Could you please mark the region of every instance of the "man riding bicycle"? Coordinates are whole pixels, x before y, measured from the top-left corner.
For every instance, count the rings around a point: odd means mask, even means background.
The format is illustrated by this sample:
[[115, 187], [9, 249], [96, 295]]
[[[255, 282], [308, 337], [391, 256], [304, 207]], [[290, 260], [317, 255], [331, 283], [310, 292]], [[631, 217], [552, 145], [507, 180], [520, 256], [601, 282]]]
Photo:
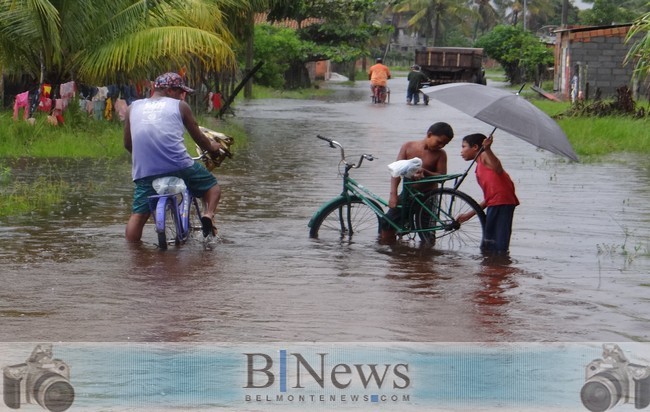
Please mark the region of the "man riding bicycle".
[[370, 67], [368, 73], [370, 84], [371, 90], [374, 97], [376, 94], [376, 88], [381, 87], [387, 87], [387, 80], [391, 78], [391, 74], [389, 68], [382, 63], [383, 62], [382, 58], [376, 58], [376, 64]]
[[183, 179], [194, 196], [202, 198], [204, 205], [201, 221], [204, 236], [214, 235], [216, 230], [213, 223], [213, 218], [220, 198], [221, 190], [215, 177], [201, 163], [193, 161], [186, 149], [183, 136], [186, 129], [194, 141], [202, 148], [211, 153], [218, 154], [221, 147], [219, 143], [205, 136], [200, 129], [185, 98], [186, 94], [195, 91], [186, 86], [181, 76], [170, 72], [159, 76], [154, 83], [154, 92], [151, 97], [134, 101], [130, 106], [126, 114], [124, 130], [124, 146], [132, 155], [132, 175], [135, 185], [132, 213], [127, 224], [125, 236], [128, 242], [140, 242], [144, 226], [150, 215], [148, 197], [156, 194], [151, 182], [158, 177], [167, 176], [176, 176]]

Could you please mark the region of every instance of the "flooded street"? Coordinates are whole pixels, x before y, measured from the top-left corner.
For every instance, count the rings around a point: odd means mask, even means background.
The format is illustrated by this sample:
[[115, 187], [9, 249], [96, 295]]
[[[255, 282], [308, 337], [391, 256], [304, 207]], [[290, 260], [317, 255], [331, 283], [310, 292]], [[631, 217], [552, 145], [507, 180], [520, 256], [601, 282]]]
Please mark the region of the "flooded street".
[[[462, 136], [475, 132], [490, 133], [491, 127], [433, 100], [430, 105], [406, 106], [405, 101], [406, 79], [391, 80], [391, 103], [372, 106], [366, 81], [353, 86], [331, 84], [337, 93], [321, 100], [257, 100], [238, 107], [235, 119], [250, 134], [247, 143], [235, 145], [235, 156], [216, 171], [224, 193], [217, 216], [220, 238], [215, 250], [205, 251], [197, 241], [160, 253], [152, 224], [146, 225], [143, 246], [130, 247], [122, 237], [130, 211], [132, 187], [129, 163], [39, 161], [13, 164], [15, 176], [60, 173], [73, 187], [65, 204], [52, 207], [47, 213], [0, 219], [0, 262], [3, 284], [0, 290], [0, 341], [137, 342], [325, 342], [509, 342], [650, 341], [650, 207], [650, 163], [645, 156], [619, 155], [597, 163], [571, 163], [504, 133], [496, 133], [493, 149], [514, 181], [521, 204], [516, 210], [509, 261], [486, 261], [476, 249], [445, 253], [420, 248], [416, 242], [387, 246], [376, 243], [328, 244], [309, 238], [307, 223], [319, 206], [340, 192], [339, 153], [316, 138], [317, 133], [342, 142], [349, 157], [371, 152], [378, 159], [353, 172], [353, 177], [383, 197], [388, 197], [390, 176], [386, 166], [394, 160], [403, 141], [423, 138], [428, 127], [436, 121], [450, 122], [457, 135], [447, 147], [450, 172], [463, 172], [468, 165], [459, 157]], [[460, 189], [480, 201], [481, 195], [472, 170]]]

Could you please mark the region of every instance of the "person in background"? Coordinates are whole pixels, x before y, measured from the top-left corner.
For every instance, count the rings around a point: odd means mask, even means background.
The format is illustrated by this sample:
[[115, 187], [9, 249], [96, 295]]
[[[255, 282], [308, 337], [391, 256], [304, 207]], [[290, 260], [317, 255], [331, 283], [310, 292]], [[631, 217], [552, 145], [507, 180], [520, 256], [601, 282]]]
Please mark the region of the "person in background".
[[[491, 148], [493, 141], [492, 135], [488, 139], [484, 134], [477, 133], [465, 136], [462, 142], [461, 155], [464, 160], [471, 161], [476, 158], [476, 177], [484, 195], [484, 199], [479, 205], [486, 210], [486, 223], [481, 248], [483, 252], [498, 254], [508, 254], [515, 207], [520, 204], [515, 192], [515, 186], [509, 175], [504, 169], [500, 161], [493, 152]], [[469, 212], [456, 217], [461, 224], [471, 218], [475, 213]]]
[[[447, 173], [447, 155], [443, 149], [452, 139], [454, 135], [452, 127], [444, 122], [437, 122], [429, 127], [425, 136], [422, 140], [408, 141], [402, 145], [396, 160], [408, 160], [417, 157], [422, 160], [422, 166], [412, 179], [417, 180], [427, 177], [445, 174]], [[398, 206], [403, 199], [403, 192], [398, 197], [398, 188], [401, 181], [401, 177], [391, 177], [391, 183], [389, 201], [389, 209], [386, 216], [395, 222], [400, 223], [402, 211]], [[394, 228], [384, 220], [381, 226], [380, 242], [387, 244], [394, 243], [396, 239], [396, 233]], [[416, 187], [419, 191], [424, 192], [436, 189], [437, 183], [420, 183]]]
[[[418, 65], [411, 66], [411, 70], [407, 76], [408, 83], [406, 100], [408, 105], [411, 105], [411, 102], [416, 105], [419, 103], [419, 95], [422, 84], [428, 82], [429, 79], [427, 77], [420, 69]], [[428, 97], [424, 95], [425, 104], [428, 104]]]
[[200, 130], [189, 105], [184, 100], [187, 93], [193, 93], [192, 89], [186, 86], [181, 76], [171, 72], [160, 75], [154, 82], [154, 91], [151, 97], [134, 101], [129, 107], [126, 113], [124, 131], [124, 146], [132, 155], [132, 175], [135, 186], [132, 213], [127, 224], [125, 236], [128, 242], [140, 242], [144, 226], [150, 215], [148, 197], [156, 194], [151, 183], [157, 178], [165, 176], [175, 176], [183, 179], [193, 196], [202, 198], [203, 206], [201, 221], [204, 237], [213, 236], [217, 233], [213, 221], [221, 193], [217, 180], [200, 162], [195, 162], [190, 156], [185, 146], [183, 136], [186, 129], [197, 145], [211, 153], [219, 154], [220, 144], [205, 136]]
[[387, 87], [387, 80], [391, 78], [391, 73], [388, 67], [383, 64], [382, 58], [376, 58], [376, 64], [370, 67], [368, 73], [369, 78], [370, 82], [370, 88], [374, 96], [376, 86], [377, 87]]

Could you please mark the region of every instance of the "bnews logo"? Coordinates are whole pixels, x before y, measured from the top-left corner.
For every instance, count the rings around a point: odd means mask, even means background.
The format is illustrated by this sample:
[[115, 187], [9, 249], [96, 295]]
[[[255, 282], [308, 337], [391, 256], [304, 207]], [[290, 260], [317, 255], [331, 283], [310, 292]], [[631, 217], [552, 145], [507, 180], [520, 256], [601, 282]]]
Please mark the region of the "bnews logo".
[[[306, 356], [301, 353], [289, 353], [285, 348], [272, 356], [266, 353], [244, 353], [246, 360], [246, 382], [245, 389], [254, 390], [267, 390], [263, 396], [259, 395], [255, 396], [247, 395], [245, 400], [270, 401], [278, 401], [293, 400], [293, 394], [297, 394], [300, 401], [368, 401], [372, 402], [387, 401], [408, 401], [410, 396], [404, 392], [411, 386], [408, 363], [372, 363], [338, 362], [328, 353], [318, 353]], [[328, 390], [329, 395], [315, 395], [312, 391]], [[269, 396], [268, 389], [276, 389], [281, 395]], [[357, 392], [331, 394], [332, 390]], [[358, 391], [371, 391], [376, 392], [369, 395]]]

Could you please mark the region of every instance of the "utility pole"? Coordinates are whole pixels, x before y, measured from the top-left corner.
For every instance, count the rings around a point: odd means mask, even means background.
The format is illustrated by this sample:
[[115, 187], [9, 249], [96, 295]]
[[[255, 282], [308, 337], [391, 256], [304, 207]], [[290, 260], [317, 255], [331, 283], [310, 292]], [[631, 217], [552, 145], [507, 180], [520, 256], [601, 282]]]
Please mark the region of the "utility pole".
[[527, 0], [524, 0], [523, 3], [523, 30], [526, 31], [527, 27]]

